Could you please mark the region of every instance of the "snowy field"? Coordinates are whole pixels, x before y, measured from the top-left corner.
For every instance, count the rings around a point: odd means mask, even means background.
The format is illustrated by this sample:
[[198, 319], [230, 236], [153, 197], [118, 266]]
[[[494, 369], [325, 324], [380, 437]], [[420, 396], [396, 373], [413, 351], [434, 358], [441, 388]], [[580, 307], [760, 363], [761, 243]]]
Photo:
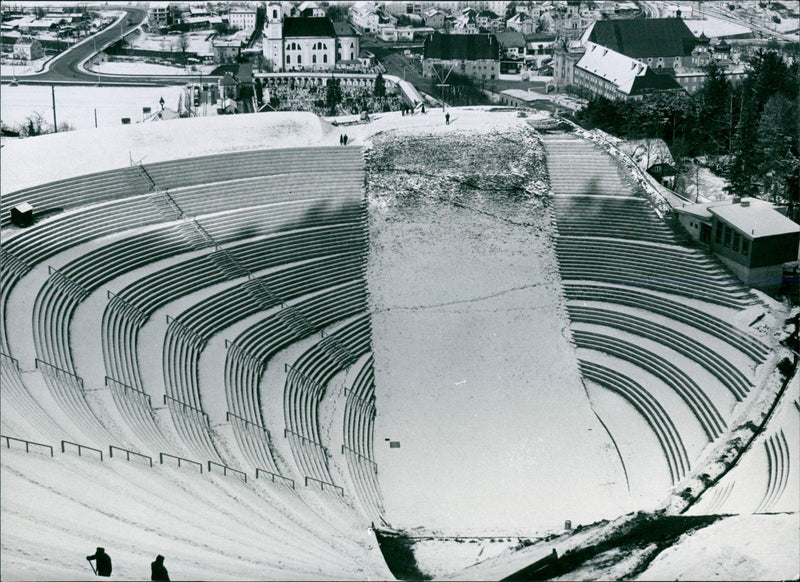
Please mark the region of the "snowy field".
[[[160, 35], [142, 32], [142, 33], [129, 36], [128, 39], [132, 47], [142, 49], [150, 50], [171, 51], [177, 53], [181, 51], [178, 43], [179, 35]], [[213, 54], [211, 40], [215, 34], [213, 31], [207, 30], [203, 31], [185, 33], [188, 40], [187, 52], [197, 53], [199, 55], [209, 55]]]
[[95, 72], [103, 74], [124, 75], [192, 75], [207, 74], [217, 67], [214, 65], [200, 65], [185, 67], [145, 62], [133, 61], [107, 61], [95, 64], [87, 63], [86, 69], [91, 72]]
[[709, 38], [715, 38], [744, 34], [752, 31], [749, 27], [736, 23], [708, 16], [707, 16], [702, 19], [684, 19], [685, 23], [694, 36], [699, 36], [702, 34]]
[[[56, 86], [55, 92], [57, 123], [67, 123], [76, 129], [87, 129], [95, 127], [95, 109], [97, 113], [97, 127], [102, 128], [119, 127], [123, 117], [130, 118], [132, 123], [138, 123], [142, 118], [142, 107], [150, 107], [153, 113], [160, 108], [159, 101], [163, 97], [166, 106], [175, 110], [182, 87], [110, 87]], [[47, 86], [13, 86], [3, 85], [0, 103], [0, 118], [4, 124], [14, 127], [23, 124], [28, 117], [36, 112], [40, 113], [48, 123], [53, 123], [51, 87]]]
[[[20, 77], [35, 74], [42, 71], [45, 64], [51, 57], [48, 56], [30, 61], [9, 60], [4, 58], [0, 67], [0, 74], [4, 76], [15, 76]], [[7, 86], [2, 89], [4, 94]]]

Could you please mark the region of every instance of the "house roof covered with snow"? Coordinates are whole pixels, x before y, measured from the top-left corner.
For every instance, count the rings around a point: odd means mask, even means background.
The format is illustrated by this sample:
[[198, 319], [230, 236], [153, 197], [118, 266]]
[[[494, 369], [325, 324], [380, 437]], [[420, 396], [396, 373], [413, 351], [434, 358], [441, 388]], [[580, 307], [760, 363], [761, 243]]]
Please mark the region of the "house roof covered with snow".
[[680, 18], [659, 18], [657, 19], [625, 19], [599, 20], [589, 27], [584, 35], [584, 39], [608, 48], [633, 58], [689, 56], [697, 41], [691, 31]]
[[635, 95], [651, 90], [682, 89], [670, 75], [659, 75], [652, 71], [646, 64], [610, 49], [588, 41], [586, 45], [586, 51], [574, 67], [591, 73], [616, 86], [617, 90], [627, 95]]
[[737, 203], [713, 204], [708, 206], [708, 211], [723, 221], [753, 238], [758, 238], [800, 232], [800, 226], [776, 210], [771, 203], [756, 198], [745, 198]]

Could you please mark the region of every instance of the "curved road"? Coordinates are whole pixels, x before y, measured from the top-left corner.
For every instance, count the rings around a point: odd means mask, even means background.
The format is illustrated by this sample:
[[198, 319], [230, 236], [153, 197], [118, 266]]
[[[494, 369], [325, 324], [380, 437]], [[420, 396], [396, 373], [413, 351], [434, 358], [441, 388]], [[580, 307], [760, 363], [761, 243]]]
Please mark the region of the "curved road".
[[[192, 82], [207, 81], [212, 77], [208, 75], [199, 76], [187, 75], [149, 75], [135, 76], [92, 73], [83, 69], [82, 64], [96, 53], [138, 28], [147, 17], [147, 10], [135, 7], [120, 7], [116, 9], [126, 11], [127, 15], [94, 35], [85, 39], [51, 60], [43, 72], [31, 75], [17, 76], [18, 84], [73, 85], [147, 86], [182, 85]], [[0, 77], [1, 83], [10, 83], [14, 78], [8, 75]]]

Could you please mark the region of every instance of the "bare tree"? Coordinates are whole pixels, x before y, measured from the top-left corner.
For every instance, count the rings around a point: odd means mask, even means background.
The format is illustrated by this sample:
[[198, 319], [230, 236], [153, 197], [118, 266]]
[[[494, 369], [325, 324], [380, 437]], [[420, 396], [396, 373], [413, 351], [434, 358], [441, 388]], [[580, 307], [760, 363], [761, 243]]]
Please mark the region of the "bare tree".
[[177, 42], [177, 46], [182, 56], [183, 63], [185, 67], [187, 62], [187, 58], [186, 54], [190, 45], [190, 39], [185, 33], [181, 33], [178, 38]]

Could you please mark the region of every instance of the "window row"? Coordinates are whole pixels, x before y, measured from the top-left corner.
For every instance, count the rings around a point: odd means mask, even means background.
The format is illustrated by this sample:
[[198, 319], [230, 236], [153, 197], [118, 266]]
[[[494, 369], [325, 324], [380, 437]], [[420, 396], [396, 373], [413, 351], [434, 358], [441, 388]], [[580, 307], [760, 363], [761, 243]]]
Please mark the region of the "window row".
[[[316, 54], [312, 54], [312, 64], [318, 64], [318, 59]], [[287, 54], [286, 57], [286, 64], [292, 64], [292, 56]], [[322, 63], [328, 63], [328, 57], [327, 53], [322, 55]], [[297, 55], [296, 60], [296, 64], [302, 64], [302, 55]]]
[[734, 252], [740, 253], [745, 256], [748, 256], [750, 243], [748, 239], [741, 235], [733, 229], [724, 224], [718, 224], [717, 226], [715, 239], [717, 244], [723, 244], [726, 248], [730, 248]]

